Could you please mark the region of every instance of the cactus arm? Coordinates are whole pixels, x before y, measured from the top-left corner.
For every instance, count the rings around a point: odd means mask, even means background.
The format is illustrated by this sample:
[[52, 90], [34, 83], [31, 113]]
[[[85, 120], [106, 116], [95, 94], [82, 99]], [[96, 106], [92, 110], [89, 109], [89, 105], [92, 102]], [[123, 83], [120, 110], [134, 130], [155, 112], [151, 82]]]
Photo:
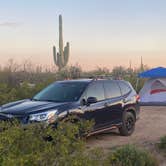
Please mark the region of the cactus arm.
[[57, 66], [57, 57], [56, 48], [57, 47], [53, 46], [53, 52], [54, 62]]
[[64, 49], [64, 65], [66, 66], [68, 62], [69, 58], [69, 44], [68, 41]]
[[64, 52], [64, 66], [68, 65], [67, 64], [67, 55], [66, 57], [67, 53], [66, 55], [67, 49], [65, 45]]

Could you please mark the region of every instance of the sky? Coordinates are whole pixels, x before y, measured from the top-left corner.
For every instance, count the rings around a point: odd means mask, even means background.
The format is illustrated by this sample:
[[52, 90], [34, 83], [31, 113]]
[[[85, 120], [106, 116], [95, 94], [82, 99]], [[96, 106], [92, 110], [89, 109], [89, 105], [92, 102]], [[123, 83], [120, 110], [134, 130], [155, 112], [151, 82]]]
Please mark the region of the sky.
[[166, 66], [166, 1], [164, 0], [0, 0], [0, 66], [6, 64], [9, 59], [13, 59], [19, 63], [23, 63], [26, 59], [35, 64], [46, 66], [50, 66], [54, 65], [53, 59], [52, 46], [55, 45], [58, 49], [58, 15], [62, 13], [63, 19], [63, 30], [64, 42], [70, 42], [71, 47], [69, 65], [79, 64], [84, 70], [90, 70], [99, 67], [106, 67], [111, 69], [115, 66], [121, 65], [127, 67], [129, 66], [129, 62], [131, 61], [132, 67], [137, 67], [140, 65], [141, 57], [142, 56], [144, 64], [146, 64], [150, 67], [162, 66]]

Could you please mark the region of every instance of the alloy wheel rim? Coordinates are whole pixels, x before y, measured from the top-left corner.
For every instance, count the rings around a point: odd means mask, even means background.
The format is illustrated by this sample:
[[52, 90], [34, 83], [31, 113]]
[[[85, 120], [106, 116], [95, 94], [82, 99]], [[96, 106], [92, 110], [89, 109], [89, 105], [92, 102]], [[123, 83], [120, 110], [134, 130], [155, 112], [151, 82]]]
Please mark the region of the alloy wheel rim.
[[128, 131], [131, 131], [132, 130], [134, 126], [134, 122], [133, 118], [129, 117], [128, 119], [127, 117], [126, 123], [126, 127]]

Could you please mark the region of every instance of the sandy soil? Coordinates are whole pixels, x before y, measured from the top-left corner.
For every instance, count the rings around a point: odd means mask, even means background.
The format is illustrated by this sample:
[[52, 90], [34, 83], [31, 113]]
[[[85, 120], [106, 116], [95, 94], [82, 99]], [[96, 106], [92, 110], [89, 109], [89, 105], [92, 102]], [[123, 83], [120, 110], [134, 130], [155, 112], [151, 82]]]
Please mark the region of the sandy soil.
[[148, 106], [144, 106], [146, 107], [141, 107], [140, 118], [136, 123], [136, 127], [135, 131], [132, 135], [128, 137], [120, 136], [117, 130], [112, 131], [94, 136], [89, 137], [87, 140], [87, 146], [91, 148], [92, 147], [98, 147], [102, 148], [106, 151], [111, 149], [114, 147], [130, 143], [132, 144], [136, 144], [137, 146], [141, 146], [151, 150], [153, 150], [154, 154], [158, 157], [162, 164], [162, 166], [166, 165], [166, 160], [163, 156], [159, 155], [158, 154], [154, 147], [155, 145], [159, 140], [162, 136], [166, 135], [166, 106], [152, 106], [154, 107]]

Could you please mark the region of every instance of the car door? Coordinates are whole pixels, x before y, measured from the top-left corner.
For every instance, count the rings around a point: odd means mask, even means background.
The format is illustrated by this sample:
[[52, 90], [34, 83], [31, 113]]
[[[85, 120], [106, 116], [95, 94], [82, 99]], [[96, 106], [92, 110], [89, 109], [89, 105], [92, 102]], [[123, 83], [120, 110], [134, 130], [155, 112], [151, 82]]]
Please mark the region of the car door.
[[104, 126], [105, 121], [105, 117], [104, 112], [106, 111], [105, 108], [105, 96], [104, 92], [103, 81], [96, 81], [92, 83], [91, 83], [85, 93], [85, 95], [84, 97], [86, 101], [89, 97], [95, 97], [97, 98], [97, 102], [92, 104], [83, 106], [82, 109], [84, 112], [83, 118], [88, 120], [92, 120], [92, 118], [95, 122], [94, 130], [95, 129], [100, 128]]
[[122, 97], [119, 85], [118, 86], [117, 81], [111, 80], [105, 80], [104, 83], [104, 88], [106, 100], [105, 101], [106, 108], [105, 109], [105, 116], [106, 120], [105, 118], [107, 124], [109, 125], [110, 124], [117, 124], [121, 122], [123, 109], [123, 97]]

